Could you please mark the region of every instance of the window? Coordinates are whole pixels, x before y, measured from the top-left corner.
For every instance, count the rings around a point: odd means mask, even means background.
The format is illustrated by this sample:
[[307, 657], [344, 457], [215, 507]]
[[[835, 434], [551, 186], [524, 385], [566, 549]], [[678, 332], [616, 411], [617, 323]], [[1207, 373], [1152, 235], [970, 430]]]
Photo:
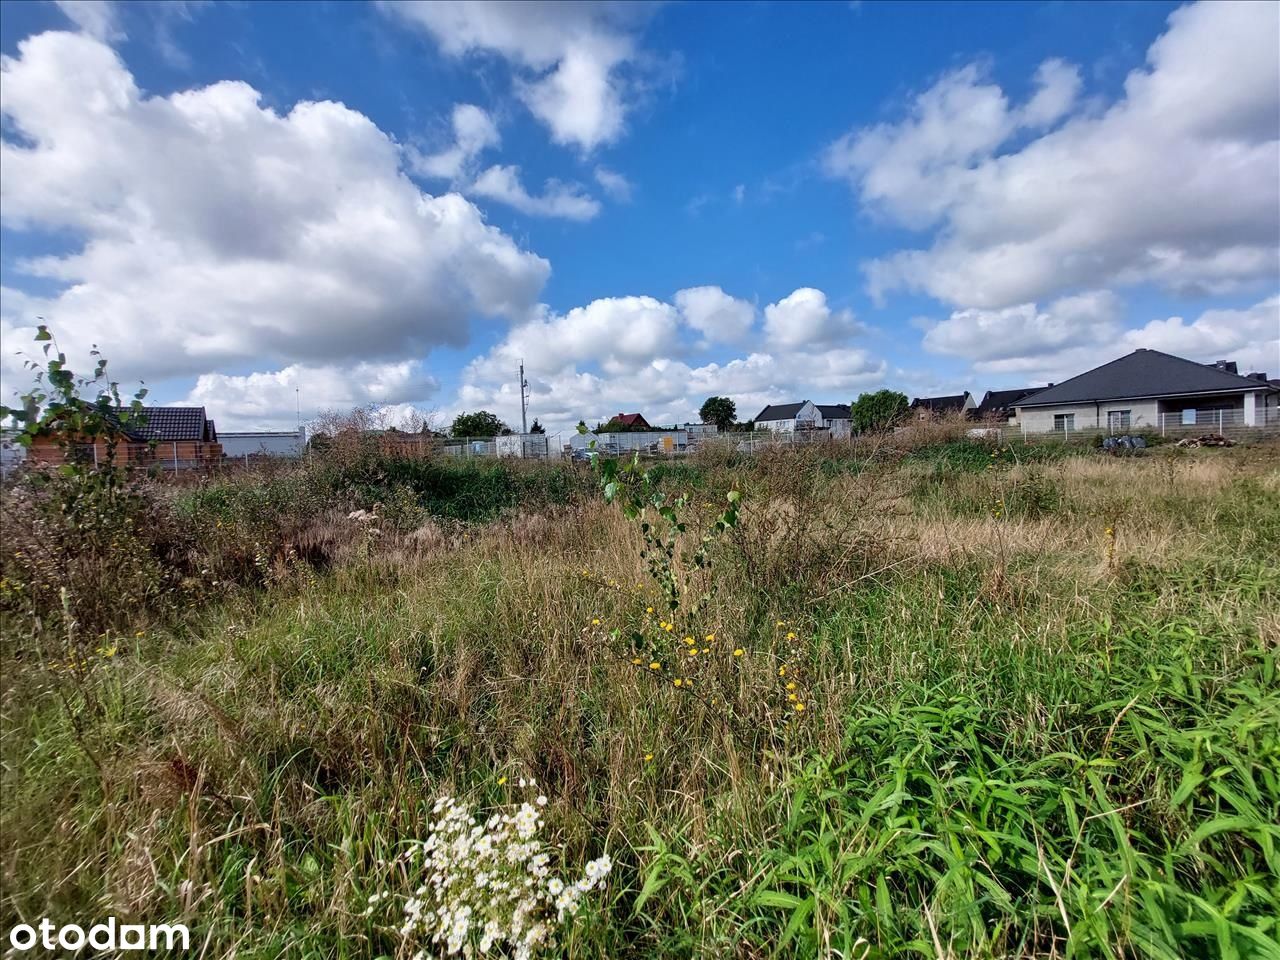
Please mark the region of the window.
[[1111, 432], [1129, 430], [1131, 423], [1131, 410], [1112, 410], [1108, 412], [1108, 427]]
[[1181, 413], [1181, 421], [1182, 425], [1196, 425], [1197, 415], [1196, 409], [1192, 408], [1187, 409], [1183, 409]]
[[1074, 414], [1054, 414], [1054, 431], [1070, 432], [1075, 429], [1074, 424]]

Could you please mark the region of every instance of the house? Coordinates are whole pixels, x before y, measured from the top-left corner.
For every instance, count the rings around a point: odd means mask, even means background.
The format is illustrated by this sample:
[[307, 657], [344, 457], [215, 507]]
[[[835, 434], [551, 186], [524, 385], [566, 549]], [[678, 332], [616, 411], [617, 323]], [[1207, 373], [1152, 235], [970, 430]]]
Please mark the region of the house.
[[787, 433], [827, 430], [834, 436], [846, 436], [850, 433], [851, 419], [850, 406], [841, 404], [815, 404], [810, 401], [768, 405], [755, 417], [753, 429]]
[[[222, 457], [222, 449], [213, 420], [208, 418], [204, 407], [175, 407], [153, 406], [144, 408], [139, 417], [126, 408], [115, 408], [112, 416], [119, 428], [112, 438], [115, 442], [115, 462], [121, 465], [158, 465], [174, 469], [218, 464]], [[50, 434], [34, 436], [28, 451], [29, 462], [40, 464], [61, 464], [70, 459], [96, 463], [105, 461], [109, 454], [107, 437], [73, 444], [66, 452]]]
[[1044, 387], [1030, 387], [986, 392], [982, 400], [973, 411], [972, 417], [978, 420], [1001, 423], [1008, 422], [1014, 415], [1014, 411], [1017, 403], [1044, 389]]
[[640, 413], [626, 414], [618, 413], [601, 430], [613, 432], [648, 431], [653, 429]]
[[1259, 426], [1275, 420], [1274, 389], [1264, 374], [1239, 375], [1228, 361], [1203, 364], [1151, 349], [1140, 349], [1031, 395], [1015, 404], [1016, 416], [1024, 432], [1069, 432], [1082, 429], [1104, 429], [1112, 433], [1142, 428], [1164, 430], [1178, 426], [1219, 430], [1226, 426]]
[[967, 389], [963, 394], [933, 397], [919, 397], [914, 399], [909, 406], [909, 412], [914, 419], [926, 419], [958, 414], [968, 416], [978, 406]]

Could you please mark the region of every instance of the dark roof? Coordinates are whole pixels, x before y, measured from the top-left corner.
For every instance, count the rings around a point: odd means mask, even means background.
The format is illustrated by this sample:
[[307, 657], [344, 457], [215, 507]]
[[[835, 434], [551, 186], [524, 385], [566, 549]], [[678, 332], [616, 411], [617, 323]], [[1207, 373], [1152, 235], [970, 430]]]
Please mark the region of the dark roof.
[[793, 419], [808, 401], [768, 405], [755, 417], [755, 422], [768, 421], [788, 420]]
[[1033, 387], [994, 391], [987, 391], [974, 413], [980, 418], [988, 414], [1002, 413], [1009, 410], [1021, 401], [1046, 388], [1040, 387]]
[[626, 426], [637, 426], [642, 425], [647, 427], [648, 423], [642, 415], [638, 413], [632, 414], [623, 414], [619, 413], [610, 421]]
[[1033, 407], [1057, 404], [1090, 402], [1107, 400], [1257, 390], [1262, 386], [1261, 382], [1155, 350], [1139, 349], [1131, 353], [1041, 391], [1017, 405]]
[[911, 409], [924, 409], [937, 413], [941, 413], [962, 410], [970, 395], [966, 390], [965, 394], [925, 398], [915, 398], [910, 405]]
[[851, 419], [851, 411], [849, 405], [837, 404], [817, 405], [817, 407], [824, 419]]
[[143, 408], [144, 419], [131, 415], [127, 408], [117, 408], [117, 415], [130, 414], [126, 417], [127, 425], [126, 432], [133, 440], [184, 441], [188, 440], [212, 442], [218, 441], [214, 422], [206, 417], [205, 407], [185, 407], [151, 406]]

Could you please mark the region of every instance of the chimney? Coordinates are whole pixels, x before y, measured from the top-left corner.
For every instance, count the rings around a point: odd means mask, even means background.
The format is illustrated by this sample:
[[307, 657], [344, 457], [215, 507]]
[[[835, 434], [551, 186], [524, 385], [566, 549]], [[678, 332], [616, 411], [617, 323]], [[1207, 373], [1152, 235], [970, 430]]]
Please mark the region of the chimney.
[[1219, 360], [1210, 365], [1218, 370], [1234, 374], [1238, 374], [1237, 363], [1233, 361]]
[[1247, 380], [1248, 379], [1259, 381], [1264, 383], [1268, 380], [1266, 372], [1251, 372], [1246, 375]]

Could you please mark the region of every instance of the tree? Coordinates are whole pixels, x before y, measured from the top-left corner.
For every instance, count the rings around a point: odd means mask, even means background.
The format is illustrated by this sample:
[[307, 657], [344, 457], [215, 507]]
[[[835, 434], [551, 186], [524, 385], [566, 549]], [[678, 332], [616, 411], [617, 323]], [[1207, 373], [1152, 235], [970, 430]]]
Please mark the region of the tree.
[[510, 429], [496, 415], [488, 411], [482, 410], [474, 413], [461, 413], [454, 420], [451, 427], [451, 435], [456, 438], [476, 437], [481, 438], [490, 438], [498, 435]]
[[736, 418], [736, 404], [730, 398], [714, 396], [708, 398], [700, 408], [699, 414], [703, 422], [715, 424], [720, 431], [726, 431], [734, 422]]
[[535, 419], [530, 427], [530, 434], [545, 434], [545, 429], [536, 418]]
[[885, 389], [871, 393], [862, 393], [851, 406], [851, 418], [854, 429], [859, 432], [866, 432], [887, 429], [899, 422], [905, 417], [908, 407], [908, 398], [901, 392]]

